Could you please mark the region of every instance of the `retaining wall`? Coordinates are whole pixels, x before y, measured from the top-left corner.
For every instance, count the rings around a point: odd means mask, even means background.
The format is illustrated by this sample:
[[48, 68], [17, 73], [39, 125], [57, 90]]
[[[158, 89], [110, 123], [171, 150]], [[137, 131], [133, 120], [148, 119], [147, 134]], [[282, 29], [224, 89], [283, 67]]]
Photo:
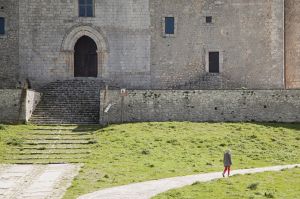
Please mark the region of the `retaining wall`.
[[30, 118], [36, 106], [40, 100], [40, 93], [31, 90], [13, 89], [2, 89], [4, 90], [0, 90], [0, 123], [22, 123], [27, 122]]
[[[276, 122], [300, 122], [300, 90], [132, 90], [128, 91], [127, 96], [122, 97], [119, 90], [101, 91], [100, 120], [101, 124], [111, 123], [132, 122], [157, 121], [192, 121], [196, 122], [207, 121], [221, 122], [230, 121], [236, 122], [241, 121]], [[105, 111], [110, 103], [112, 105], [107, 114]]]

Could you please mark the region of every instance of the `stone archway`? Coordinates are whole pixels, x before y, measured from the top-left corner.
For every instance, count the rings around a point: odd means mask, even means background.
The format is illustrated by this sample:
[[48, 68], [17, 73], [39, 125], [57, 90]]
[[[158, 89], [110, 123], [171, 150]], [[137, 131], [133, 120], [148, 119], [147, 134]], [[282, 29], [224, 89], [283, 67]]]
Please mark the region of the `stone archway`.
[[67, 34], [62, 43], [61, 50], [64, 54], [69, 71], [70, 75], [70, 76], [74, 76], [74, 63], [75, 65], [74, 55], [75, 51], [74, 50], [76, 44], [78, 40], [84, 36], [86, 36], [92, 39], [95, 43], [97, 47], [97, 69], [98, 73], [97, 77], [105, 77], [106, 71], [107, 62], [108, 54], [109, 51], [107, 42], [105, 38], [101, 32], [89, 26], [77, 26], [79, 27], [72, 28]]

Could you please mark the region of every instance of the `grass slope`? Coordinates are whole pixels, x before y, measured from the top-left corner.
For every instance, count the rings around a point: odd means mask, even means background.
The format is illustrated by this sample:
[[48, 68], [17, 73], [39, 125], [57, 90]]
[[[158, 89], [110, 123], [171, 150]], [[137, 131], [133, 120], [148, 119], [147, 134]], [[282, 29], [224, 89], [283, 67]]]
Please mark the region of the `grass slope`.
[[59, 163], [84, 163], [87, 159], [90, 152], [90, 149], [96, 142], [91, 132], [98, 130], [101, 126], [92, 126], [94, 125], [84, 126], [67, 125], [61, 126], [43, 126], [27, 125], [29, 126], [21, 125], [0, 125], [0, 163], [38, 164]]
[[222, 161], [223, 151], [227, 148], [232, 149], [233, 159], [233, 169], [239, 168], [261, 167], [274, 165], [300, 163], [300, 124], [262, 124], [240, 123], [215, 123], [167, 122], [165, 123], [143, 123], [135, 124], [113, 125], [101, 130], [94, 134], [98, 144], [94, 147], [91, 155], [70, 188], [67, 192], [64, 198], [69, 199], [75, 198], [80, 195], [95, 191], [103, 188], [137, 182], [174, 176], [178, 176], [222, 170]]
[[7, 157], [8, 153], [9, 152], [13, 152], [17, 146], [21, 146], [24, 141], [23, 137], [24, 133], [24, 132], [28, 132], [32, 127], [31, 125], [4, 125], [0, 124], [0, 163], [4, 163], [6, 162], [5, 157]]
[[243, 176], [239, 175], [231, 177], [232, 178], [223, 179], [206, 183], [195, 183], [194, 185], [185, 187], [180, 189], [170, 191], [159, 195], [153, 198], [154, 199], [223, 199], [263, 199], [272, 198], [291, 199], [295, 199], [300, 198], [300, 168], [296, 168], [296, 169], [280, 171], [281, 172], [269, 172], [258, 174], [247, 175]]

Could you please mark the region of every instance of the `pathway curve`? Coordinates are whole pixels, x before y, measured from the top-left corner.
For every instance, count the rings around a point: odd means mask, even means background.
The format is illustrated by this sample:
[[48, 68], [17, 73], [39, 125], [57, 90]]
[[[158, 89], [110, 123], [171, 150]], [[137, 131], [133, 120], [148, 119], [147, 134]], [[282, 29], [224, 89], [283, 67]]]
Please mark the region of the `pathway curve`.
[[0, 198], [3, 199], [57, 199], [61, 198], [69, 186], [70, 186], [73, 179], [78, 173], [81, 165], [63, 164], [54, 164], [52, 165], [0, 165]]
[[[149, 181], [140, 183], [131, 184], [123, 186], [116, 187], [105, 189], [89, 194], [80, 197], [77, 199], [148, 199], [156, 195], [167, 191], [171, 189], [180, 188], [184, 186], [190, 185], [196, 182], [205, 182], [210, 181], [216, 179], [222, 178], [221, 172], [214, 172], [216, 173], [211, 173], [195, 175], [180, 177], [169, 178], [158, 180]], [[293, 168], [297, 166], [300, 167], [300, 164], [294, 165], [277, 166], [260, 168], [237, 170], [233, 171], [232, 175], [240, 174], [244, 174], [257, 173], [269, 171], [279, 171], [283, 169], [288, 169]]]

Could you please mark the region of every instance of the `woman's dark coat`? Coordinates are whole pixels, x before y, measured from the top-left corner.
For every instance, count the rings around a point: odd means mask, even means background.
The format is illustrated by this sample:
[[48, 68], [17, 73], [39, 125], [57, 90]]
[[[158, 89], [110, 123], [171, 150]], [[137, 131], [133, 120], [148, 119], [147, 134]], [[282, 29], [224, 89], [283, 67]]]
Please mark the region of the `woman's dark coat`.
[[232, 165], [231, 154], [229, 152], [225, 152], [227, 153], [224, 153], [224, 157], [223, 162], [224, 162], [224, 166], [227, 167]]

